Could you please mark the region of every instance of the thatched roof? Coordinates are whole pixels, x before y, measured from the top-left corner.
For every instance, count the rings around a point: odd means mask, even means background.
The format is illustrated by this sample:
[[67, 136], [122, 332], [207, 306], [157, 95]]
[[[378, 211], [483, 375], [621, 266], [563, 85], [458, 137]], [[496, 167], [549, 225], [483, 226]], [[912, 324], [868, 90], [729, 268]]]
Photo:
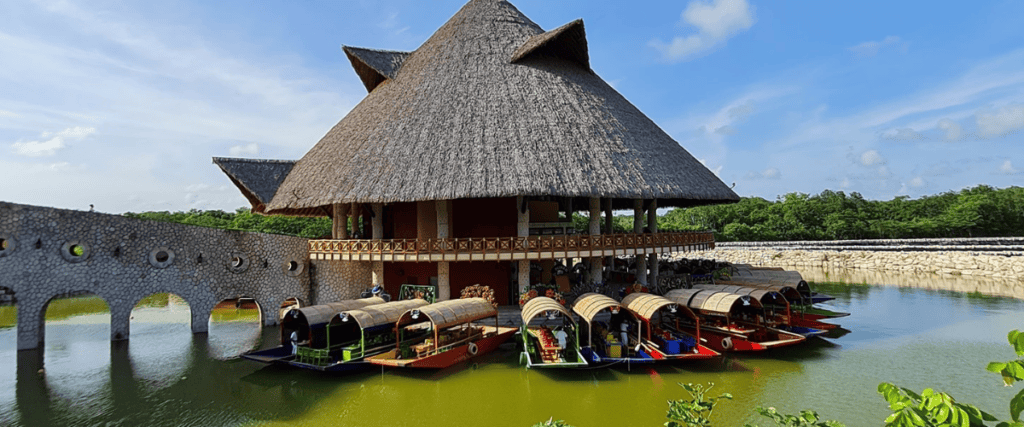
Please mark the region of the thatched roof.
[[346, 48], [346, 53], [370, 94], [321, 139], [295, 166], [267, 206], [268, 213], [280, 213], [341, 203], [381, 203], [518, 196], [616, 197], [615, 208], [632, 208], [631, 199], [659, 199], [659, 207], [681, 206], [738, 201], [738, 196], [667, 134], [590, 69], [583, 21], [578, 20], [547, 33], [505, 0], [472, 0], [411, 54]]
[[[229, 178], [234, 185], [240, 190], [252, 206], [252, 212], [259, 213], [266, 213], [266, 206], [274, 196], [281, 184], [292, 170], [297, 161], [233, 158], [214, 157], [213, 161]], [[287, 209], [277, 213], [297, 216], [323, 216], [327, 213], [320, 209], [312, 208], [310, 209]]]

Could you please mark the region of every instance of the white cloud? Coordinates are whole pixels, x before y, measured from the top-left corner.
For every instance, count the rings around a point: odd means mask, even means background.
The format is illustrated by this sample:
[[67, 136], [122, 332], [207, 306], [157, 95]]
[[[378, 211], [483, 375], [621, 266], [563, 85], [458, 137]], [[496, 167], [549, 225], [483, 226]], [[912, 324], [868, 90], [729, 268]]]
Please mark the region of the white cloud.
[[0, 117], [8, 117], [15, 118], [20, 117], [20, 115], [16, 113], [9, 111], [4, 110], [0, 110]]
[[922, 135], [910, 128], [893, 128], [895, 129], [890, 129], [882, 133], [882, 138], [900, 141], [907, 141], [920, 140], [924, 138]]
[[658, 39], [652, 40], [649, 44], [661, 52], [664, 58], [671, 62], [677, 62], [684, 61], [709, 52], [722, 45], [731, 37], [752, 27], [756, 20], [753, 7], [748, 4], [746, 0], [713, 0], [709, 2], [698, 0], [692, 0], [682, 13], [681, 24], [688, 24], [697, 28], [697, 33], [684, 37], [676, 37], [669, 43], [665, 43]]
[[979, 133], [984, 137], [993, 137], [1002, 136], [1024, 128], [1024, 104], [1006, 105], [996, 110], [984, 110], [977, 113], [976, 119]]
[[958, 122], [948, 119], [943, 118], [937, 123], [937, 128], [945, 132], [945, 139], [952, 141], [957, 141], [961, 139], [962, 135], [962, 127]]
[[912, 179], [911, 179], [908, 185], [913, 188], [918, 188], [922, 187], [926, 184], [922, 177], [916, 177]]
[[729, 125], [725, 125], [720, 127], [715, 130], [715, 133], [722, 135], [733, 135], [737, 132], [735, 128]]
[[887, 161], [875, 150], [869, 150], [861, 154], [860, 159], [860, 163], [865, 166], [884, 165]]
[[746, 179], [755, 180], [761, 179], [770, 180], [777, 180], [781, 178], [781, 173], [779, 169], [775, 168], [769, 168], [762, 171], [752, 171], [748, 172], [745, 176]]
[[723, 165], [720, 165], [714, 168], [711, 168], [704, 159], [698, 159], [699, 162], [706, 167], [711, 171], [717, 176], [720, 178], [720, 173], [723, 168]]
[[1008, 174], [1015, 174], [1019, 172], [1012, 164], [1011, 160], [1007, 160], [1000, 166], [999, 170], [1001, 173]]
[[255, 156], [259, 154], [259, 147], [257, 143], [252, 143], [247, 145], [240, 145], [234, 146], [229, 149], [229, 152], [232, 157], [247, 156]]
[[847, 49], [862, 57], [876, 56], [881, 49], [889, 47], [893, 47], [900, 51], [905, 52], [908, 47], [908, 43], [902, 41], [900, 37], [896, 36], [888, 36], [880, 41], [868, 41], [849, 48]]
[[80, 140], [94, 133], [96, 129], [89, 127], [73, 127], [56, 133], [44, 132], [40, 135], [41, 140], [33, 141], [20, 141], [12, 144], [15, 153], [21, 155], [31, 157], [51, 156], [56, 154], [57, 151], [65, 147], [67, 141], [75, 141]]

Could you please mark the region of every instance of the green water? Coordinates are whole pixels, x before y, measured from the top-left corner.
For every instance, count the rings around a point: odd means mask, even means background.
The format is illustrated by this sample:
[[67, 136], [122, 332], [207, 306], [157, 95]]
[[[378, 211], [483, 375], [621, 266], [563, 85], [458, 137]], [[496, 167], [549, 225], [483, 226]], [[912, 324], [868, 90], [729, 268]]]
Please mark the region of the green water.
[[356, 374], [332, 375], [267, 366], [231, 357], [252, 348], [273, 346], [278, 335], [274, 328], [259, 329], [254, 312], [227, 310], [216, 313], [212, 322], [209, 335], [191, 335], [187, 306], [173, 299], [161, 307], [139, 307], [133, 314], [131, 341], [124, 345], [109, 344], [108, 314], [90, 314], [47, 323], [46, 351], [15, 352], [15, 329], [0, 329], [0, 403], [0, 425], [264, 425], [427, 426], [530, 425], [553, 416], [578, 426], [662, 426], [667, 400], [686, 397], [678, 382], [715, 382], [715, 391], [730, 392], [737, 398], [722, 403], [716, 413], [716, 425], [733, 426], [747, 421], [770, 425], [751, 415], [753, 406], [771, 405], [789, 413], [812, 407], [824, 417], [840, 420], [851, 426], [878, 426], [887, 414], [885, 402], [874, 390], [879, 382], [890, 381], [917, 390], [931, 386], [1007, 419], [1007, 401], [1018, 389], [1002, 387], [1000, 378], [983, 370], [987, 362], [1016, 358], [1004, 337], [1010, 329], [1024, 329], [1024, 300], [898, 287], [829, 284], [820, 290], [838, 297], [831, 306], [854, 314], [838, 321], [851, 333], [834, 340], [821, 339], [757, 356], [738, 356], [712, 362], [569, 371], [527, 370], [518, 365], [518, 357], [512, 347], [442, 371], [375, 370]]

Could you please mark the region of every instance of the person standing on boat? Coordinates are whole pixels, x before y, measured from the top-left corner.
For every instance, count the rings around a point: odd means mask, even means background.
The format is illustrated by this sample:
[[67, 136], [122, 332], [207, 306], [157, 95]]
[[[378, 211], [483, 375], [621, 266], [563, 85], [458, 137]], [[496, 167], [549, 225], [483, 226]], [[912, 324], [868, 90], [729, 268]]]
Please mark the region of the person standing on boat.
[[295, 355], [297, 354], [297, 350], [298, 346], [299, 336], [297, 331], [292, 331], [291, 336], [290, 334], [290, 339], [292, 346], [292, 354]]
[[567, 343], [567, 334], [562, 327], [557, 327], [554, 333], [554, 336], [558, 343], [559, 350], [565, 350]]
[[628, 338], [629, 322], [624, 321], [620, 323], [620, 338], [623, 346], [627, 348], [630, 344]]

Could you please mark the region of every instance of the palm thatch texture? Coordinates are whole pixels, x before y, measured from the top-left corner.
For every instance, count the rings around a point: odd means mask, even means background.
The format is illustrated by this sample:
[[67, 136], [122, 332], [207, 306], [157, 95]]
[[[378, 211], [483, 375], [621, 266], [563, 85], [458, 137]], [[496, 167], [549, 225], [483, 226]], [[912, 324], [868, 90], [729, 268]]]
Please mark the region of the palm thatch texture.
[[[280, 186], [295, 165], [297, 161], [234, 158], [214, 157], [213, 161], [229, 178], [234, 185], [239, 189], [250, 203], [254, 213], [266, 213], [266, 206], [274, 196]], [[315, 208], [309, 209], [289, 209], [277, 213], [295, 216], [323, 216], [325, 211]]]
[[389, 52], [346, 47], [345, 51], [369, 91], [369, 95], [336, 125], [296, 164], [268, 206], [268, 213], [285, 213], [343, 203], [383, 203], [519, 196], [592, 197], [614, 198], [616, 209], [633, 208], [633, 199], [659, 199], [660, 207], [683, 206], [739, 201], [739, 197], [668, 135], [591, 70], [583, 22], [578, 20], [547, 33], [505, 0], [471, 0], [413, 53]]

